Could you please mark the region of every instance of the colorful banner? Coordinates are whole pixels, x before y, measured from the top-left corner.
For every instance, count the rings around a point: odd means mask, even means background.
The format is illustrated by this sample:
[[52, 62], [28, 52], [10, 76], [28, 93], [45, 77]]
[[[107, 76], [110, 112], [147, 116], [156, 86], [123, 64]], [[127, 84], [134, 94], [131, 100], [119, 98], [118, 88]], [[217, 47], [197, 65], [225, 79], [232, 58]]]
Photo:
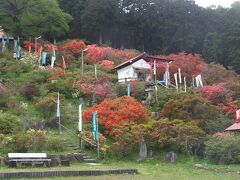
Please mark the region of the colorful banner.
[[57, 110], [56, 117], [58, 117], [59, 118], [61, 114], [60, 111], [60, 100], [59, 93], [58, 91], [58, 95], [57, 106]]
[[55, 48], [53, 48], [53, 52], [52, 56], [56, 58], [56, 52]]
[[170, 83], [170, 76], [169, 67], [169, 63], [167, 63], [166, 66], [165, 79], [165, 84], [167, 87]]
[[99, 113], [95, 112], [93, 114], [92, 120], [93, 134], [93, 140], [98, 141], [99, 140], [98, 133], [98, 114]]
[[95, 78], [97, 78], [97, 65], [95, 64], [94, 66]]
[[22, 47], [18, 46], [17, 51], [17, 58], [20, 59], [21, 57], [21, 48]]
[[180, 84], [182, 84], [182, 81], [181, 70], [182, 69], [178, 68], [179, 81]]
[[239, 120], [240, 120], [240, 109], [236, 111], [236, 119]]
[[42, 65], [46, 65], [47, 56], [47, 52], [43, 52], [42, 55]]
[[179, 74], [175, 73], [174, 76], [176, 88], [178, 91], [178, 75]]
[[131, 96], [131, 85], [132, 84], [128, 83], [127, 88], [127, 96]]
[[184, 77], [184, 89], [186, 93], [187, 91], [187, 86], [186, 81], [186, 77]]
[[18, 41], [16, 40], [14, 40], [14, 50], [16, 53], [18, 45]]
[[65, 70], [67, 68], [64, 56], [62, 56], [62, 65]]

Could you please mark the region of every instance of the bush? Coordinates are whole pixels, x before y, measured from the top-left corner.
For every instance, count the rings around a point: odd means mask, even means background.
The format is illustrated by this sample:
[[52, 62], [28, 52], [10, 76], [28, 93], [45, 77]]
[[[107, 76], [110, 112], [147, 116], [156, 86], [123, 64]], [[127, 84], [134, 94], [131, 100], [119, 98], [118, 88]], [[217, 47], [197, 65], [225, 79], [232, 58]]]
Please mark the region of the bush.
[[[93, 133], [89, 131], [85, 131], [87, 132], [84, 132], [84, 138], [90, 143], [86, 143], [85, 146], [87, 148], [95, 148], [97, 146], [97, 142], [93, 140]], [[107, 142], [106, 139], [107, 141], [106, 137], [103, 136], [103, 134], [99, 133], [98, 137], [99, 136], [100, 151], [104, 153], [105, 153], [109, 150], [109, 146], [105, 143]]]
[[153, 127], [153, 131], [152, 136], [156, 139], [157, 143], [160, 148], [168, 148], [182, 151], [186, 153], [191, 154], [195, 152], [198, 146], [200, 139], [204, 137], [205, 133], [193, 122], [187, 122], [187, 123], [181, 120], [177, 120], [171, 121], [165, 119], [159, 121], [155, 123]]
[[46, 87], [50, 93], [56, 92], [60, 92], [60, 93], [65, 95], [66, 98], [72, 98], [73, 89], [72, 86], [72, 82], [71, 82], [67, 80], [58, 78], [56, 82], [49, 81], [46, 83]]
[[20, 124], [20, 119], [16, 116], [9, 113], [5, 113], [2, 111], [0, 111], [0, 133], [3, 134], [8, 134], [13, 133]]
[[20, 153], [24, 153], [28, 152], [32, 145], [31, 136], [29, 133], [23, 132], [19, 132], [21, 133], [18, 133], [12, 136], [10, 140], [5, 144], [7, 149], [8, 149], [13, 152]]
[[26, 85], [20, 90], [20, 94], [26, 98], [26, 99], [30, 101], [31, 100], [35, 97], [39, 97], [40, 96], [40, 92], [39, 87], [37, 84], [33, 84], [31, 83]]
[[98, 112], [99, 125], [103, 127], [107, 134], [112, 135], [114, 135], [114, 130], [111, 128], [120, 126], [126, 124], [137, 123], [135, 124], [147, 123], [149, 120], [149, 113], [147, 109], [140, 103], [135, 99], [131, 97], [124, 96], [113, 100], [106, 100], [100, 104], [93, 107], [87, 110], [83, 113], [83, 119], [88, 122], [92, 122], [92, 116], [93, 112]]
[[157, 151], [160, 149], [166, 149], [174, 150], [191, 154], [195, 154], [195, 151], [197, 151], [200, 141], [206, 134], [199, 128], [197, 126], [194, 122], [189, 122], [185, 123], [184, 121], [178, 120], [170, 121], [167, 119], [162, 119], [159, 121], [153, 121], [146, 124], [129, 124], [121, 126], [115, 129], [115, 142], [113, 147], [116, 151], [122, 155], [128, 155], [139, 150], [140, 145], [142, 136], [143, 136], [147, 145], [148, 149]]
[[237, 74], [233, 71], [228, 70], [221, 65], [215, 64], [209, 64], [205, 66], [202, 73], [204, 80], [207, 85], [211, 85], [219, 83], [226, 83], [230, 81], [238, 81], [237, 76]]
[[230, 134], [227, 135], [215, 137], [214, 136], [209, 139], [209, 140], [205, 142], [205, 147], [206, 145], [205, 151], [206, 157], [210, 160], [216, 163], [235, 164], [240, 163], [240, 137], [236, 135]]
[[33, 152], [41, 151], [46, 143], [46, 132], [41, 130], [31, 130], [24, 132], [20, 132], [12, 136], [5, 142], [4, 147], [5, 148], [11, 151], [20, 153]]
[[[132, 81], [131, 83], [130, 81], [131, 89], [131, 96], [138, 100], [139, 101], [144, 100], [146, 99], [145, 94], [146, 96], [145, 89], [145, 82], [137, 81]], [[117, 96], [119, 97], [127, 95], [127, 84], [117, 83], [115, 86], [115, 91]]]
[[55, 152], [60, 152], [65, 150], [66, 148], [66, 146], [65, 146], [62, 138], [58, 136], [57, 136], [52, 135], [48, 137], [47, 142], [45, 148], [47, 150]]
[[179, 119], [186, 121], [184, 122], [192, 121], [196, 122], [198, 126], [199, 127], [204, 130], [207, 134], [214, 134], [214, 133], [223, 131], [227, 126], [233, 122], [232, 120], [223, 115], [223, 113], [218, 107], [213, 105], [209, 102], [200, 97], [199, 97], [195, 95], [190, 95], [188, 96], [183, 97], [176, 99], [170, 100], [165, 104], [162, 112], [162, 116], [165, 117], [169, 118], [170, 120]]
[[[48, 118], [55, 114], [56, 114], [57, 104], [57, 97], [58, 97], [57, 93], [51, 93], [49, 94], [45, 97], [35, 102], [35, 105], [38, 111], [42, 113], [42, 115], [46, 118]], [[60, 99], [62, 100], [63, 98], [61, 95]]]
[[112, 147], [114, 149], [123, 156], [129, 155], [138, 151], [140, 146], [142, 136], [143, 136], [147, 144], [147, 148], [152, 147], [156, 144], [156, 141], [153, 141], [153, 139], [151, 135], [153, 129], [152, 128], [152, 124], [150, 123], [148, 124], [139, 124], [141, 125], [133, 124], [127, 124], [119, 127], [114, 130], [115, 132], [115, 142]]

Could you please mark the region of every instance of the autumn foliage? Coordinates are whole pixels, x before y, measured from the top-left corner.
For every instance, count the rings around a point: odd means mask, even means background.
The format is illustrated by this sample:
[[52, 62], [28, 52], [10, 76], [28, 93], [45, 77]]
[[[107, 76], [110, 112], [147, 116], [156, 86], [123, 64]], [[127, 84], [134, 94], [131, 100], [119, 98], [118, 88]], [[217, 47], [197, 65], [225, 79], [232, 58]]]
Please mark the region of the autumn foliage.
[[[203, 57], [199, 54], [192, 54], [184, 52], [180, 52], [180, 53], [166, 55], [162, 55], [158, 57], [165, 59], [173, 60], [173, 61], [170, 65], [170, 73], [173, 74], [177, 72], [178, 72], [178, 68], [181, 68], [182, 74], [182, 76], [189, 77], [191, 77], [195, 75], [201, 74], [202, 71], [206, 64], [205, 63]], [[157, 67], [157, 71], [158, 75], [163, 75], [166, 69], [166, 63], [158, 63]]]
[[85, 45], [84, 41], [80, 40], [73, 40], [71, 41], [70, 41], [61, 45], [60, 47], [59, 45], [59, 50], [64, 52], [67, 53], [71, 53], [73, 56], [78, 57], [81, 55], [81, 51], [85, 49], [86, 47], [86, 43]]
[[136, 123], [137, 124], [144, 123], [148, 122], [149, 118], [149, 113], [147, 109], [140, 103], [132, 97], [130, 97], [125, 96], [113, 100], [109, 100], [105, 101], [100, 104], [93, 107], [87, 110], [83, 113], [83, 119], [88, 122], [91, 122], [93, 112], [98, 112], [98, 117], [100, 126], [101, 126], [105, 129], [106, 133], [113, 136], [115, 134], [113, 128], [116, 127], [126, 124]]
[[229, 115], [232, 117], [234, 117], [235, 113], [238, 108], [239, 107], [235, 104], [237, 103], [233, 98], [233, 92], [227, 88], [225, 83], [218, 83], [220, 84], [215, 84], [211, 86], [207, 86], [203, 87], [200, 91], [202, 95], [205, 99], [207, 99], [220, 107]]
[[94, 61], [95, 62], [101, 62], [104, 60], [108, 60], [112, 61], [116, 64], [120, 64], [119, 63], [131, 58], [135, 57], [139, 53], [138, 51], [124, 50], [114, 49], [110, 47], [100, 47], [96, 45], [88, 45], [87, 47], [87, 51], [86, 60], [90, 62]]
[[100, 64], [100, 67], [105, 70], [112, 70], [114, 66], [114, 62], [112, 61], [106, 60], [102, 60]]

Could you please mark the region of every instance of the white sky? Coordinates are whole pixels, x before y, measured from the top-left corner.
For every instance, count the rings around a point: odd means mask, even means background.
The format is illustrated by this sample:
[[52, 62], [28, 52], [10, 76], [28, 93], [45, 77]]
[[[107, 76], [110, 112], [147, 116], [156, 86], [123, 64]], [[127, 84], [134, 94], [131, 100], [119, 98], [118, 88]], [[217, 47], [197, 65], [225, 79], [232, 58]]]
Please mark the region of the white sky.
[[233, 2], [238, 1], [240, 0], [195, 0], [196, 4], [198, 4], [200, 6], [204, 7], [208, 7], [212, 5], [218, 5], [216, 6], [220, 5], [224, 7], [230, 7]]

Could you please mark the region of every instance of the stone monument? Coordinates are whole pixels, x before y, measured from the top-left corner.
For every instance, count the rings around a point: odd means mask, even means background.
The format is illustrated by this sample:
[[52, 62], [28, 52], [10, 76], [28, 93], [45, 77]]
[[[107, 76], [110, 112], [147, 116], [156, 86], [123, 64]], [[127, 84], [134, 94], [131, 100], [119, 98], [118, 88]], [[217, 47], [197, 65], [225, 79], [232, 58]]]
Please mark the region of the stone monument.
[[147, 157], [147, 148], [146, 143], [143, 136], [142, 135], [140, 148], [139, 157], [140, 162], [141, 160], [145, 160]]

